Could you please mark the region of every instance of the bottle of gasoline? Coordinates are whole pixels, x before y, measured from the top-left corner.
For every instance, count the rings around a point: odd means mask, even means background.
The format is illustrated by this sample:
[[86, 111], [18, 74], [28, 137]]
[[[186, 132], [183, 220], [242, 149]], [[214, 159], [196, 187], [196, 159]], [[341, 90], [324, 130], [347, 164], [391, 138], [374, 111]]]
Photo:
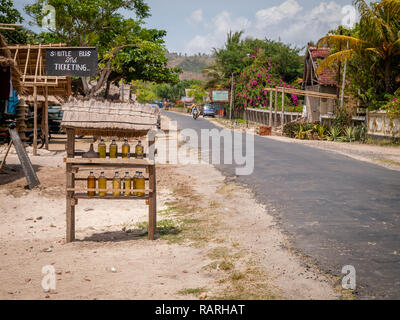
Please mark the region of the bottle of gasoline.
[[107, 190], [106, 192], [107, 186], [107, 179], [104, 174], [104, 172], [101, 172], [101, 174], [99, 178], [98, 179], [98, 189], [101, 189], [105, 191], [99, 191], [99, 196], [107, 196]]
[[[137, 170], [135, 177], [135, 189], [144, 190], [145, 188], [145, 179], [143, 175], [142, 176], [142, 172], [138, 171]], [[140, 197], [146, 196], [145, 195], [145, 193], [143, 192], [135, 192], [135, 196]]]
[[131, 194], [131, 180], [132, 180], [130, 176], [129, 177], [129, 172], [126, 172], [122, 182], [123, 186], [124, 191], [125, 189], [124, 196], [130, 196]]
[[116, 143], [115, 139], [113, 139], [111, 144], [110, 145], [109, 150], [110, 158], [117, 158], [118, 151], [118, 147]]
[[130, 146], [127, 139], [124, 139], [124, 143], [122, 147], [122, 158], [130, 158]]
[[[115, 172], [115, 175], [113, 179], [113, 183], [112, 185], [115, 190], [121, 189], [121, 178], [119, 176], [119, 172]], [[121, 196], [121, 192], [119, 191], [113, 191], [113, 196]]]
[[106, 158], [106, 145], [104, 141], [104, 139], [101, 139], [100, 143], [98, 145], [98, 150], [99, 158]]
[[[94, 172], [90, 172], [90, 174], [87, 179], [87, 188], [90, 189], [96, 189], [96, 177], [94, 176]], [[88, 191], [88, 196], [92, 197], [96, 196], [96, 192], [94, 191]]]
[[141, 141], [139, 141], [135, 148], [135, 154], [137, 159], [143, 159], [144, 155], [144, 148], [142, 144], [141, 145]]

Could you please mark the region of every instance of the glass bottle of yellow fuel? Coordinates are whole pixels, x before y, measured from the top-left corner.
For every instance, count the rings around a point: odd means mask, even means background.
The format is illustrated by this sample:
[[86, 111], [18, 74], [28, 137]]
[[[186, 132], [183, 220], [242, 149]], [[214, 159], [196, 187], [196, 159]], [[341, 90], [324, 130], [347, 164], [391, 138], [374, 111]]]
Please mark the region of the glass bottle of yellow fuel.
[[[87, 188], [90, 189], [96, 189], [96, 177], [94, 176], [94, 172], [90, 172], [90, 174], [87, 179]], [[96, 196], [96, 192], [94, 191], [88, 191], [88, 195], [89, 197], [93, 197]]]
[[100, 177], [98, 179], [98, 189], [103, 190], [105, 191], [99, 191], [99, 196], [107, 196], [107, 179], [104, 174], [104, 172], [101, 172]]
[[115, 139], [113, 139], [111, 145], [110, 143], [109, 152], [109, 157], [112, 158], [117, 158], [118, 152], [118, 145], [116, 143]]
[[101, 139], [100, 143], [98, 145], [98, 150], [99, 158], [106, 158], [106, 145], [104, 141], [104, 139]]
[[130, 158], [130, 146], [127, 139], [124, 139], [124, 143], [122, 147], [122, 158], [126, 159], [129, 158]]
[[137, 159], [143, 159], [144, 155], [144, 148], [141, 142], [142, 141], [138, 141], [138, 143], [135, 148], [135, 155]]
[[[145, 190], [145, 179], [142, 173], [143, 172], [137, 171], [135, 176], [134, 179], [134, 188], [138, 190]], [[138, 197], [142, 197], [145, 196], [145, 193], [143, 192], [135, 192], [134, 195]]]
[[126, 172], [122, 182], [123, 186], [122, 190], [123, 189], [125, 190], [124, 195], [125, 196], [130, 196], [131, 194], [131, 183], [132, 179], [129, 175], [129, 172]]
[[[119, 176], [119, 172], [115, 172], [115, 176], [114, 176], [112, 185], [115, 190], [121, 189], [121, 178]], [[113, 196], [119, 197], [120, 195], [121, 197], [121, 192], [119, 191], [113, 191]]]

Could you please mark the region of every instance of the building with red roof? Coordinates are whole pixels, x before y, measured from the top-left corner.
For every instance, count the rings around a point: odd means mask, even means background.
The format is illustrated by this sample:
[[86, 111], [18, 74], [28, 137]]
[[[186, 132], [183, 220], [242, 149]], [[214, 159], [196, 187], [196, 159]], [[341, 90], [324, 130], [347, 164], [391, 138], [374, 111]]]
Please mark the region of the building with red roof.
[[[331, 53], [331, 49], [326, 47], [318, 48], [308, 43], [305, 59], [302, 86], [302, 90], [321, 92], [321, 93], [338, 94], [337, 70], [333, 68], [327, 68], [317, 75], [316, 69], [317, 70], [321, 61], [329, 57]], [[336, 101], [329, 99], [310, 98], [306, 99], [307, 108], [308, 106], [313, 114], [312, 119], [319, 119], [321, 115], [332, 114], [334, 113], [336, 105]]]

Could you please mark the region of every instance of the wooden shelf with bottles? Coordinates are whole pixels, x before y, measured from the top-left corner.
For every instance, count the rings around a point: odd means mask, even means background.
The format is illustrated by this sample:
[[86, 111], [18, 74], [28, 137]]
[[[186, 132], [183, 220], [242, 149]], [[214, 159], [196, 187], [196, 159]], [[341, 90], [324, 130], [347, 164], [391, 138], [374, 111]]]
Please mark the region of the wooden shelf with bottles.
[[[156, 167], [154, 158], [155, 150], [155, 140], [154, 136], [149, 135], [148, 144], [148, 154], [145, 159], [128, 158], [121, 158], [119, 153], [119, 158], [82, 158], [83, 152], [75, 152], [75, 138], [76, 134], [75, 129], [67, 129], [67, 142], [66, 146], [67, 156], [64, 160], [66, 167], [66, 218], [67, 222], [66, 239], [67, 243], [75, 241], [75, 208], [78, 204], [78, 199], [95, 200], [137, 200], [146, 201], [149, 207], [148, 224], [148, 240], [154, 240], [156, 236], [157, 211], [156, 200]], [[76, 182], [82, 182], [87, 179], [84, 177], [76, 177], [81, 169], [86, 170], [91, 168], [99, 171], [108, 168], [145, 169], [146, 175], [145, 180], [149, 187], [145, 189], [131, 190], [129, 191], [144, 194], [143, 196], [129, 195], [125, 195], [126, 190], [120, 189], [89, 189], [80, 187], [76, 187]], [[120, 191], [121, 195], [116, 196], [111, 193]], [[96, 195], [90, 196], [87, 191], [93, 191]], [[103, 196], [98, 195], [100, 191], [108, 194]], [[106, 181], [112, 181], [112, 178], [108, 177]]]

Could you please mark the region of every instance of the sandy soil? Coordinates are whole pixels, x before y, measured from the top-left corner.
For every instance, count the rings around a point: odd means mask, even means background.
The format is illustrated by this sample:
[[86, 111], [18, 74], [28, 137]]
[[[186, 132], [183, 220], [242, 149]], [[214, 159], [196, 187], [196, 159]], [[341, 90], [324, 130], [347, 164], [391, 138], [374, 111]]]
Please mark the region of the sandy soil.
[[[20, 169], [16, 155], [12, 153], [8, 159], [8, 174], [0, 174], [0, 299], [182, 299], [228, 297], [227, 292], [240, 291], [240, 297], [252, 297], [255, 281], [265, 284], [267, 293], [259, 294], [260, 298], [301, 299], [335, 299], [340, 296], [333, 288], [335, 283], [288, 249], [287, 240], [268, 212], [274, 208], [265, 208], [256, 203], [250, 191], [224, 180], [223, 176], [209, 164], [202, 164], [194, 171], [192, 166], [160, 165], [157, 171], [159, 220], [175, 219], [166, 213], [172, 202], [185, 203], [188, 210], [181, 212], [181, 216], [206, 222], [190, 229], [188, 239], [174, 243], [170, 238], [163, 237], [151, 243], [143, 237], [144, 230], [136, 229], [131, 233], [124, 232], [136, 224], [147, 220], [147, 207], [145, 203], [125, 201], [80, 201], [76, 208], [77, 242], [70, 244], [65, 244], [65, 197], [64, 193], [65, 177], [63, 139], [58, 143], [51, 144], [50, 151], [41, 151], [39, 157], [31, 157], [42, 185], [32, 191], [24, 189], [26, 182]], [[43, 266], [52, 265], [56, 271], [56, 291], [45, 292], [41, 286]], [[223, 270], [219, 263], [214, 270], [206, 267], [221, 258], [214, 253], [222, 248], [226, 251], [223, 259], [230, 259], [234, 265], [230, 270]], [[88, 150], [88, 139], [78, 142], [78, 148]], [[204, 233], [205, 237], [194, 240], [193, 236], [195, 232]], [[260, 267], [261, 272], [250, 274], [249, 270], [255, 266]], [[190, 190], [189, 197], [175, 192], [186, 189]], [[238, 272], [244, 274], [238, 287]]]

